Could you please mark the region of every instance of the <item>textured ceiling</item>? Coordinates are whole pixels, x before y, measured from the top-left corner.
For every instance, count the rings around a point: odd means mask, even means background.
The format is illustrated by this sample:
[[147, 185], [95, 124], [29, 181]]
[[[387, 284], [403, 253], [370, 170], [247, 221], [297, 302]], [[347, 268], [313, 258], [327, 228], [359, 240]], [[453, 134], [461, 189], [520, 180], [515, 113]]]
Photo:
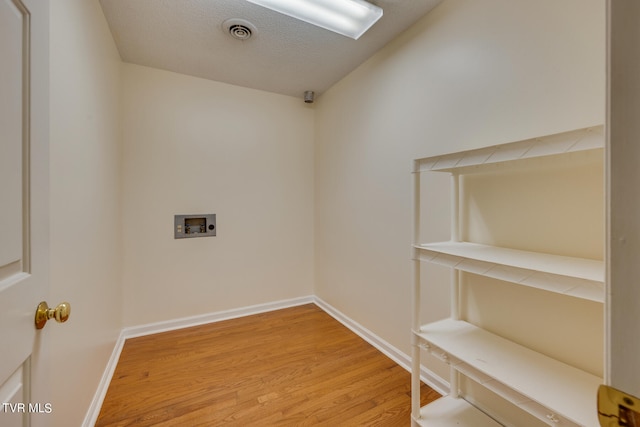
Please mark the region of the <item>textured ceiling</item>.
[[[384, 9], [384, 16], [357, 41], [269, 10], [243, 0], [99, 0], [123, 61], [251, 88], [293, 96], [302, 97], [305, 90], [312, 90], [319, 94], [325, 91], [437, 5], [442, 0], [379, 0], [370, 1]], [[223, 28], [223, 22], [231, 18], [241, 18], [249, 21], [258, 29], [249, 40], [241, 41], [231, 38]]]

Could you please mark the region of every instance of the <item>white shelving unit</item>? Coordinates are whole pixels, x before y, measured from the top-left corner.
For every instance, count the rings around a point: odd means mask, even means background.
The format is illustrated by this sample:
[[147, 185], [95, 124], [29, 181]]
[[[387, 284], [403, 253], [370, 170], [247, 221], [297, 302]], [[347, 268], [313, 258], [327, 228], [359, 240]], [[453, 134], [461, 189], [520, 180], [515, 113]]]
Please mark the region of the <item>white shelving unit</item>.
[[[459, 303], [460, 271], [501, 280], [517, 286], [526, 286], [604, 304], [605, 297], [605, 269], [603, 261], [524, 251], [460, 241], [459, 175], [484, 172], [504, 166], [505, 162], [518, 168], [518, 160], [525, 159], [558, 157], [558, 163], [562, 168], [563, 154], [600, 150], [604, 147], [603, 127], [596, 127], [446, 155], [414, 160], [414, 238], [413, 251], [414, 269], [412, 403], [412, 418], [415, 425], [428, 426], [496, 426], [500, 424], [459, 395], [459, 376], [464, 375], [547, 424], [554, 426], [598, 426], [595, 404], [597, 387], [603, 382], [601, 378], [508, 340], [460, 319]], [[436, 243], [420, 243], [420, 174], [432, 171], [451, 173], [452, 202], [451, 241]], [[451, 268], [451, 318], [424, 325], [420, 324], [420, 262], [441, 264]], [[450, 394], [420, 409], [420, 357], [423, 349], [450, 366]]]

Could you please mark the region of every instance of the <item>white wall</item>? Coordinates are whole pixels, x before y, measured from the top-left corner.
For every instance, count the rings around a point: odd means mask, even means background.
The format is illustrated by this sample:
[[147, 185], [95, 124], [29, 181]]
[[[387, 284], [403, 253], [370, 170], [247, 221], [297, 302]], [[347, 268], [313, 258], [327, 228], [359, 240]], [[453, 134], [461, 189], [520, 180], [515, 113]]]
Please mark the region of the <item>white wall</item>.
[[[138, 325], [313, 294], [313, 139], [314, 111], [298, 99], [128, 64], [124, 68], [124, 277], [125, 325]], [[190, 213], [217, 213], [217, 237], [173, 240], [173, 215]]]
[[120, 194], [121, 172], [120, 97], [121, 90], [120, 59], [97, 1], [75, 0], [58, 0], [51, 3], [50, 137], [51, 279], [50, 305], [69, 300], [72, 306], [71, 317], [66, 324], [48, 326], [45, 333], [51, 337], [52, 426], [77, 426], [81, 424], [122, 326], [121, 257], [121, 225]]
[[[604, 123], [605, 71], [604, 39], [604, 2], [597, 0], [538, 1], [486, 0], [446, 0], [431, 13], [319, 98], [317, 102], [315, 163], [316, 173], [316, 294], [405, 352], [410, 353], [410, 323], [411, 159], [529, 138]], [[448, 303], [445, 292], [427, 303], [431, 320], [447, 314]], [[430, 230], [435, 234], [448, 233], [446, 221], [442, 221], [442, 227]]]

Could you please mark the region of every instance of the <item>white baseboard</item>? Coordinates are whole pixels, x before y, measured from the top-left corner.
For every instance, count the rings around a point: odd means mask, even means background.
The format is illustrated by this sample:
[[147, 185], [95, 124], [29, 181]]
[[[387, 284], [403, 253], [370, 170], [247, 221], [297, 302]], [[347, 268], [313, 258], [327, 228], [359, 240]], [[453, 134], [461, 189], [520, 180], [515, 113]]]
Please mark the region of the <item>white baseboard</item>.
[[[398, 349], [385, 340], [347, 316], [317, 296], [314, 296], [314, 303], [345, 326], [395, 362], [406, 370], [411, 372], [411, 357]], [[449, 382], [445, 380], [430, 370], [422, 366], [421, 369], [421, 380], [436, 391], [444, 395], [449, 393]]]
[[[124, 328], [121, 332], [113, 350], [83, 423], [81, 427], [94, 427], [126, 339], [227, 320], [311, 303], [315, 304], [356, 334], [408, 371], [411, 370], [411, 358], [407, 355], [318, 297], [314, 296], [307, 296], [297, 298], [256, 305], [195, 316]], [[441, 394], [447, 394], [449, 387], [448, 382], [426, 368], [422, 367], [421, 372], [421, 380]]]
[[125, 340], [123, 331], [121, 331], [112, 352], [97, 388], [82, 425], [82, 427], [93, 427], [95, 424], [99, 415], [101, 408], [120, 356]]
[[313, 296], [306, 296], [291, 299], [278, 301], [216, 312], [200, 315], [171, 320], [124, 328], [123, 331], [125, 339], [158, 333], [222, 321], [286, 308], [315, 302]]

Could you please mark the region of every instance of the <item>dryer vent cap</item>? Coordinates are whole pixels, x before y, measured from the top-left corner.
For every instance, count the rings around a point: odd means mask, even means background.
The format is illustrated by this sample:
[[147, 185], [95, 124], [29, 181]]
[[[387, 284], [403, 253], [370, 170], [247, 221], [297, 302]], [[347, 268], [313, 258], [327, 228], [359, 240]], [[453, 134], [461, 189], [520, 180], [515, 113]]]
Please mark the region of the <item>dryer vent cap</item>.
[[314, 101], [315, 95], [314, 91], [305, 91], [304, 94], [304, 102], [307, 103], [313, 103]]

